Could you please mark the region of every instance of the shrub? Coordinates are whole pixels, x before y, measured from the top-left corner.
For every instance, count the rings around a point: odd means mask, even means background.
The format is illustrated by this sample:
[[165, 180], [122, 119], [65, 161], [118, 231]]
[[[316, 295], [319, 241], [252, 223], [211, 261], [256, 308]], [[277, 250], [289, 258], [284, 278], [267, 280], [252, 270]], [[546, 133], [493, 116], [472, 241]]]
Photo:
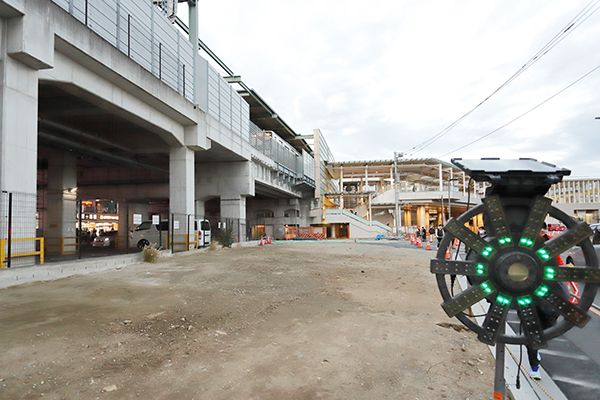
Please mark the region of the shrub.
[[148, 245], [143, 248], [142, 253], [144, 262], [148, 262], [153, 263], [157, 262], [161, 257], [161, 254], [159, 249], [151, 245]]
[[210, 244], [209, 249], [211, 251], [217, 250], [219, 247], [220, 246], [218, 242], [214, 240], [212, 240]]
[[234, 241], [233, 222], [232, 220], [226, 220], [225, 228], [221, 229], [220, 240], [220, 244], [224, 247], [231, 247]]

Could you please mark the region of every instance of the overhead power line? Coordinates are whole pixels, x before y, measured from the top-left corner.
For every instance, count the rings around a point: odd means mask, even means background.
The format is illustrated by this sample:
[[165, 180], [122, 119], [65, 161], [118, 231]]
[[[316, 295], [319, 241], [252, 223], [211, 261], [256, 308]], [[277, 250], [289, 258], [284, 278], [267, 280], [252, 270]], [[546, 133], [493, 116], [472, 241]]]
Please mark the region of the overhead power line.
[[510, 124], [518, 120], [546, 103], [556, 97], [588, 76], [600, 68], [600, 64], [587, 73], [558, 92], [529, 110], [494, 130], [470, 142], [447, 153], [436, 158], [441, 158], [460, 150], [461, 150], [488, 137], [504, 128]]
[[470, 115], [493, 96], [513, 81], [538, 61], [571, 33], [600, 8], [599, 4], [600, 0], [592, 0], [545, 45], [532, 57], [516, 72], [506, 81], [472, 109], [444, 129], [428, 139], [406, 151], [404, 153], [408, 155], [412, 155], [422, 150], [437, 141]]

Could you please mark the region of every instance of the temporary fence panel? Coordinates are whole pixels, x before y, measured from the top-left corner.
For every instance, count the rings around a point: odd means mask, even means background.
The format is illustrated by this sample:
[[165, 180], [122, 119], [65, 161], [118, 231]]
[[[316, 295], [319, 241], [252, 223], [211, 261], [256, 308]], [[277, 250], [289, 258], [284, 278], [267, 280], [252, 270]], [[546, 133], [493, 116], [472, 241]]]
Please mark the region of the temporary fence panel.
[[37, 255], [39, 259], [43, 264], [43, 241], [36, 237], [36, 215], [37, 197], [36, 193], [10, 192], [2, 191], [0, 195], [0, 268], [35, 265]]

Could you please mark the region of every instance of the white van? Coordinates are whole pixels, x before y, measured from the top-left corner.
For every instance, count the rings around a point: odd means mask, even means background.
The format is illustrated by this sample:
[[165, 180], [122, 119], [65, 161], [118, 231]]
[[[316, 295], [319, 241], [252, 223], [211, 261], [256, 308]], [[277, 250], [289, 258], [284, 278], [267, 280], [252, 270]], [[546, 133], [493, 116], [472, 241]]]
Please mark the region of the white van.
[[130, 232], [129, 241], [129, 247], [137, 247], [138, 249], [142, 249], [146, 246], [151, 245], [158, 247], [166, 248], [166, 240], [168, 235], [169, 223], [167, 220], [161, 221], [159, 225], [153, 225], [151, 221], [144, 221], [134, 229], [134, 231]]
[[197, 232], [198, 243], [198, 247], [204, 247], [210, 245], [211, 241], [211, 229], [210, 222], [205, 219], [201, 220], [194, 220], [194, 231]]

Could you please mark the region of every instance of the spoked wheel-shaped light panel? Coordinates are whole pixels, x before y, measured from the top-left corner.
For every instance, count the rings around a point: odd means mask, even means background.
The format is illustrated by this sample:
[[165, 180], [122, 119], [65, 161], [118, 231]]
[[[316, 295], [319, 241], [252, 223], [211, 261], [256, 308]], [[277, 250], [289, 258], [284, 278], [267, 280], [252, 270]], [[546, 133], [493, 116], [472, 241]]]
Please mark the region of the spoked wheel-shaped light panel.
[[[547, 341], [565, 332], [574, 326], [582, 327], [591, 319], [587, 312], [594, 298], [600, 279], [597, 257], [589, 238], [593, 233], [587, 224], [575, 221], [566, 214], [551, 205], [551, 200], [542, 196], [529, 199], [501, 198], [497, 194], [484, 199], [482, 204], [449, 221], [445, 227], [446, 232], [437, 253], [436, 258], [431, 260], [431, 272], [436, 274], [437, 284], [443, 298], [442, 307], [448, 316], [457, 318], [477, 334], [480, 341], [489, 344], [501, 343], [530, 344], [534, 349], [547, 347]], [[555, 259], [563, 252], [577, 245], [582, 249], [586, 265], [576, 267], [562, 266], [557, 268]], [[547, 216], [551, 216], [564, 224], [568, 230], [547, 241], [540, 240], [539, 233]], [[584, 283], [581, 298], [577, 305], [573, 304], [557, 290], [560, 281]], [[446, 250], [456, 237], [471, 250], [466, 260], [449, 260], [445, 258]], [[516, 309], [522, 329], [520, 334], [504, 334], [501, 329], [510, 309]], [[540, 321], [540, 311], [538, 306], [550, 307], [563, 316], [555, 326], [544, 329]], [[488, 237], [481, 238], [464, 225], [481, 213], [488, 228]], [[481, 325], [466, 312], [470, 307], [485, 299], [489, 302], [489, 308]], [[466, 276], [471, 285], [454, 296], [449, 287], [449, 276]], [[516, 208], [526, 218], [519, 223], [508, 224], [507, 213], [514, 222]], [[511, 231], [511, 226], [518, 226], [518, 232]]]

